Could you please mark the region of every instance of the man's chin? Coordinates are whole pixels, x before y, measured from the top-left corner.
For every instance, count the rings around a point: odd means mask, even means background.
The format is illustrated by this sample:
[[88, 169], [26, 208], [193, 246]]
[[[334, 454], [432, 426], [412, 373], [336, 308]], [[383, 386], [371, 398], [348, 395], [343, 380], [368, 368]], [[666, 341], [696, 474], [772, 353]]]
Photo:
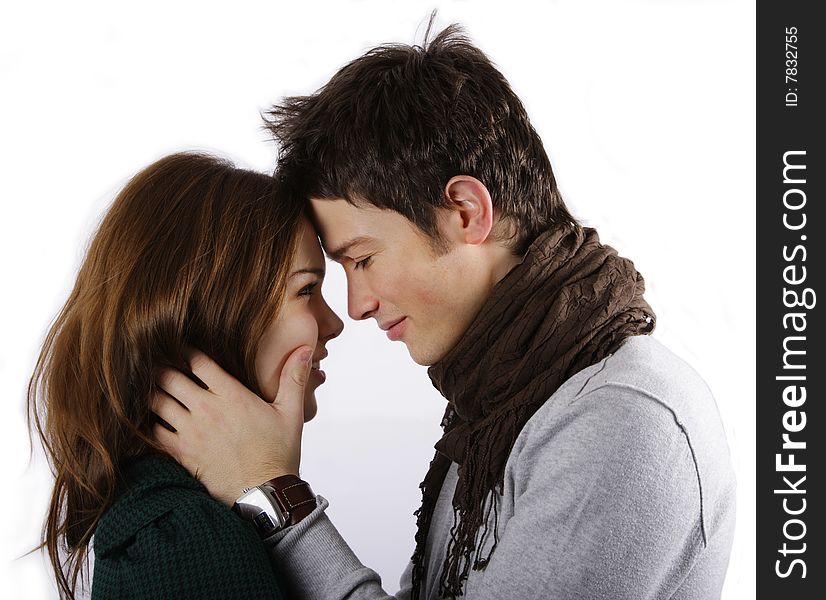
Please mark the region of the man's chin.
[[408, 352], [412, 360], [417, 364], [422, 366], [429, 367], [437, 363], [443, 357], [444, 353], [439, 354], [431, 350], [419, 348], [408, 343], [404, 342], [408, 350]]
[[428, 339], [426, 344], [416, 343], [421, 341], [421, 337], [415, 338], [409, 335], [403, 340], [413, 361], [418, 365], [429, 367], [438, 363], [449, 353], [453, 350], [460, 340], [462, 336], [461, 334], [453, 336], [432, 336]]

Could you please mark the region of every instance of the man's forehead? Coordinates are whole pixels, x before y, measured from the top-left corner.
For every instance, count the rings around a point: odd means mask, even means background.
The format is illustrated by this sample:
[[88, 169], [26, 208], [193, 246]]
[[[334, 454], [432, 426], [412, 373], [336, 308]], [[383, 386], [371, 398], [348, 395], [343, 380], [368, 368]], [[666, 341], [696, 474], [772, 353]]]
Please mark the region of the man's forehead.
[[357, 244], [372, 241], [376, 238], [377, 225], [375, 217], [380, 211], [371, 206], [356, 206], [343, 199], [323, 199], [311, 198], [310, 202], [313, 220], [323, 247], [326, 253], [330, 256]]
[[312, 214], [317, 218], [325, 220], [332, 218], [337, 221], [343, 218], [355, 220], [366, 219], [379, 214], [385, 211], [365, 201], [351, 201], [344, 198], [310, 198], [309, 201]]

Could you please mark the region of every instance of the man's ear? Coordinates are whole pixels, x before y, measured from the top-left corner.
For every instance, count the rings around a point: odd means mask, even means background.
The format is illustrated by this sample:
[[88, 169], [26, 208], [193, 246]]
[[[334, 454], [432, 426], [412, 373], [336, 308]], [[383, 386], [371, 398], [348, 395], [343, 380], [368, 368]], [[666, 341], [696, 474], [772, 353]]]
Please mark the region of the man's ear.
[[466, 175], [458, 175], [451, 178], [447, 183], [444, 190], [446, 198], [449, 202], [451, 211], [447, 220], [447, 236], [455, 241], [477, 245], [483, 243], [488, 237], [493, 226], [493, 211], [492, 202], [489, 192], [484, 184], [476, 178]]

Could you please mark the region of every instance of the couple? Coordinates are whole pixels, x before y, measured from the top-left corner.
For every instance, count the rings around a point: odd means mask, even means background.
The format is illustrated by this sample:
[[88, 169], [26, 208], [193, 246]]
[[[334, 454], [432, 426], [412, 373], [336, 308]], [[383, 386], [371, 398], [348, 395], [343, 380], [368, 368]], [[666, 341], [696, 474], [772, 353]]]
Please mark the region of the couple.
[[54, 464], [56, 479], [44, 537], [62, 595], [73, 596], [94, 548], [93, 598], [387, 598], [377, 574], [359, 562], [325, 513], [328, 502], [299, 477], [302, 426], [317, 411], [313, 392], [326, 378], [319, 364], [343, 325], [321, 296], [326, 254], [346, 270], [350, 317], [375, 319], [391, 340], [401, 340], [447, 401], [442, 435], [424, 479], [411, 560], [396, 598], [652, 598], [699, 599], [720, 597], [734, 526], [734, 481], [723, 430], [711, 392], [693, 369], [652, 338], [655, 315], [643, 297], [645, 283], [633, 265], [572, 218], [559, 195], [547, 155], [521, 103], [497, 68], [455, 28], [448, 28], [423, 47], [384, 45], [349, 63], [314, 95], [286, 99], [268, 113], [268, 126], [281, 146], [276, 178], [249, 172], [208, 156], [187, 153], [164, 158], [135, 176], [116, 199], [95, 237], [69, 299], [47, 337], [28, 392], [36, 427]]

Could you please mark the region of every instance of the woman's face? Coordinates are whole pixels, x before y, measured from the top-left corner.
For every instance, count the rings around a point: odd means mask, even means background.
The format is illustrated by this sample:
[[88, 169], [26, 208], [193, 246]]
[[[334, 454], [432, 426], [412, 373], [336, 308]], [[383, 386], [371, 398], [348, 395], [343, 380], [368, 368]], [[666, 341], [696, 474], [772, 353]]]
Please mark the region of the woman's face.
[[286, 286], [286, 295], [281, 308], [260, 339], [255, 361], [256, 374], [265, 400], [272, 403], [278, 392], [280, 374], [288, 356], [301, 345], [309, 345], [315, 348], [311, 370], [305, 391], [304, 404], [304, 416], [305, 422], [313, 418], [317, 411], [315, 389], [325, 380], [326, 375], [319, 367], [320, 361], [327, 356], [326, 343], [340, 334], [343, 328], [343, 323], [327, 304], [322, 296], [321, 289], [325, 271], [325, 260], [315, 231], [309, 222], [303, 217], [299, 232], [298, 249], [291, 267]]

